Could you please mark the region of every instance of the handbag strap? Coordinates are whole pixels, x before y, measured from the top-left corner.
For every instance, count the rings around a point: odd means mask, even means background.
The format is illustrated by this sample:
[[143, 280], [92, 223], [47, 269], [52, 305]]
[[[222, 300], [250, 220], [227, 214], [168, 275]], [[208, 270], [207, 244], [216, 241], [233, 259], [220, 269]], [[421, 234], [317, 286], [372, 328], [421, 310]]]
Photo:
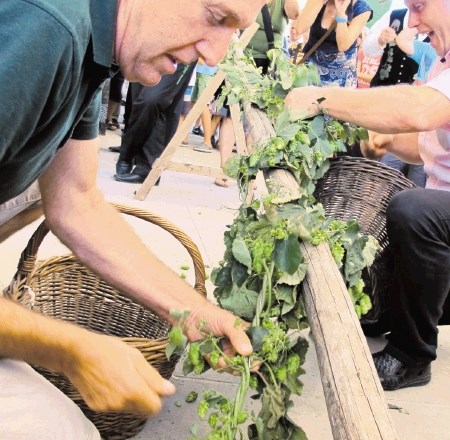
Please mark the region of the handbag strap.
[[266, 36], [269, 50], [274, 48], [274, 34], [272, 26], [272, 22], [268, 6], [266, 3], [262, 8], [261, 11], [262, 16], [263, 20], [264, 29]]
[[327, 30], [317, 42], [306, 52], [302, 58], [298, 63], [298, 65], [303, 64], [317, 49], [336, 27], [336, 21], [334, 21]]

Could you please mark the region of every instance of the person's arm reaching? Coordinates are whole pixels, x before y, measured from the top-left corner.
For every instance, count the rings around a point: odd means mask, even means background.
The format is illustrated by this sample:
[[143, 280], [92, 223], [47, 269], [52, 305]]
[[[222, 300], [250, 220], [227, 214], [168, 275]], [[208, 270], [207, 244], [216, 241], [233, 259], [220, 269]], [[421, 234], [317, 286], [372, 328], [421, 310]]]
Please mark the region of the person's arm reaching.
[[317, 17], [320, 11], [326, 2], [322, 0], [308, 0], [305, 6], [299, 15], [297, 20], [295, 24], [295, 28], [298, 34], [302, 34], [310, 29]]
[[202, 319], [208, 324], [204, 329], [218, 336], [227, 336], [238, 353], [247, 355], [252, 352], [250, 341], [241, 327], [236, 325], [236, 317], [206, 300], [148, 250], [117, 211], [105, 201], [95, 185], [96, 181], [98, 154], [98, 141], [81, 141], [71, 140], [59, 152], [48, 168], [39, 179], [45, 215], [51, 229], [74, 253], [83, 263], [97, 273], [109, 283], [152, 310], [163, 318], [173, 322], [170, 312], [187, 310], [191, 311], [185, 330], [190, 340], [200, 339], [201, 335], [197, 328]]
[[403, 161], [412, 164], [421, 164], [423, 162], [420, 156], [418, 145], [418, 133], [395, 134], [397, 135], [383, 134], [369, 131], [369, 139], [360, 143], [361, 151], [364, 156], [370, 159], [378, 159], [388, 152], [393, 154]]
[[[407, 133], [433, 130], [446, 124], [450, 118], [450, 101], [443, 93], [431, 87], [426, 86], [396, 85], [395, 86], [356, 90], [347, 88], [323, 87], [304, 87], [291, 90], [286, 99], [286, 104], [292, 111], [296, 111], [305, 116], [313, 116], [319, 113], [319, 108], [334, 118], [355, 124], [380, 133]], [[325, 98], [318, 104], [321, 98]]]
[[97, 411], [121, 411], [148, 414], [157, 413], [161, 408], [161, 396], [172, 395], [176, 388], [169, 382], [163, 379], [155, 369], [149, 365], [140, 352], [114, 337], [96, 334], [79, 327], [28, 310], [22, 306], [0, 297], [0, 356], [23, 361], [65, 374], [78, 390], [91, 409]]
[[[353, 18], [349, 24], [345, 22], [337, 22], [336, 27], [336, 42], [339, 51], [344, 52], [348, 50], [358, 38], [369, 19], [371, 14], [370, 10], [363, 13]], [[335, 0], [336, 8], [336, 16], [342, 18], [347, 18], [346, 12], [347, 8], [350, 3], [350, 0]]]
[[[382, 16], [370, 29], [369, 33], [367, 34], [362, 44], [363, 49], [365, 54], [369, 56], [374, 57], [380, 56], [383, 52], [386, 43], [387, 43], [381, 35], [386, 29], [389, 29], [390, 11]], [[395, 31], [394, 34], [391, 41], [395, 40]]]
[[300, 11], [299, 5], [297, 0], [285, 0], [284, 10], [287, 17], [291, 20], [295, 20], [298, 18]]

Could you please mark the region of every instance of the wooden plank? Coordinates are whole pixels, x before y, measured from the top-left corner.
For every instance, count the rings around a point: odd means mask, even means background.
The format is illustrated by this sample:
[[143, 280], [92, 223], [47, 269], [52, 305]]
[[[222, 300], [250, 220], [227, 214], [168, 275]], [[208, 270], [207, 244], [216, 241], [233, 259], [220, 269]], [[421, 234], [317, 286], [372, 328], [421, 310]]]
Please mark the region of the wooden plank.
[[[155, 161], [149, 174], [136, 193], [136, 198], [141, 201], [145, 199], [152, 188], [162, 173], [167, 167], [174, 153], [191, 128], [222, 83], [226, 76], [225, 72], [219, 69], [214, 76], [208, 83], [203, 92], [172, 138], [159, 158]], [[253, 23], [250, 27], [245, 30], [240, 37], [240, 41], [244, 47], [247, 46], [251, 38], [259, 27], [258, 23]]]
[[230, 111], [233, 128], [235, 137], [237, 152], [241, 155], [247, 155], [248, 153], [246, 142], [245, 134], [243, 126], [243, 123], [241, 119], [241, 113], [240, 109], [239, 104], [231, 104], [230, 107]]
[[[373, 362], [372, 358], [341, 274], [336, 265], [327, 244], [323, 244], [317, 247], [301, 244], [303, 254], [308, 265], [308, 272], [302, 287], [308, 318], [317, 353], [319, 368], [332, 432], [334, 440], [394, 440], [398, 439], [388, 412], [388, 407]], [[246, 106], [245, 113], [255, 144], [261, 144], [275, 133], [273, 127], [265, 113]], [[285, 170], [278, 169], [267, 172], [265, 177], [276, 181], [288, 192], [297, 193], [298, 185], [291, 173]]]

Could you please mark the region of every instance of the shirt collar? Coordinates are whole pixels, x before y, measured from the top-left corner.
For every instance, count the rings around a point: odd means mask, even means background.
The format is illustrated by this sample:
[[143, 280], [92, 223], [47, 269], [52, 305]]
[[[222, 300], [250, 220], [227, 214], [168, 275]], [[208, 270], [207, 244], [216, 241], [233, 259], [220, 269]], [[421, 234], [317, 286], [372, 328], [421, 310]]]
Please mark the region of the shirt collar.
[[94, 56], [95, 62], [101, 65], [109, 68], [113, 63], [113, 55], [117, 12], [118, 6], [118, 0], [90, 0], [90, 13], [92, 25], [92, 36]]

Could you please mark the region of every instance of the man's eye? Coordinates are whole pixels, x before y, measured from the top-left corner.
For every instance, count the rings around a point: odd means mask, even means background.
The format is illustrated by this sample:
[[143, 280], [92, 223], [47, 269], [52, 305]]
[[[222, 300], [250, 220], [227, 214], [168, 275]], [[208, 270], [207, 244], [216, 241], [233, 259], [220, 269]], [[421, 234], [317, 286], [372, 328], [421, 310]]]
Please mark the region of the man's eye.
[[212, 25], [217, 26], [222, 26], [226, 24], [226, 21], [227, 17], [225, 16], [210, 14], [210, 18], [209, 21]]

